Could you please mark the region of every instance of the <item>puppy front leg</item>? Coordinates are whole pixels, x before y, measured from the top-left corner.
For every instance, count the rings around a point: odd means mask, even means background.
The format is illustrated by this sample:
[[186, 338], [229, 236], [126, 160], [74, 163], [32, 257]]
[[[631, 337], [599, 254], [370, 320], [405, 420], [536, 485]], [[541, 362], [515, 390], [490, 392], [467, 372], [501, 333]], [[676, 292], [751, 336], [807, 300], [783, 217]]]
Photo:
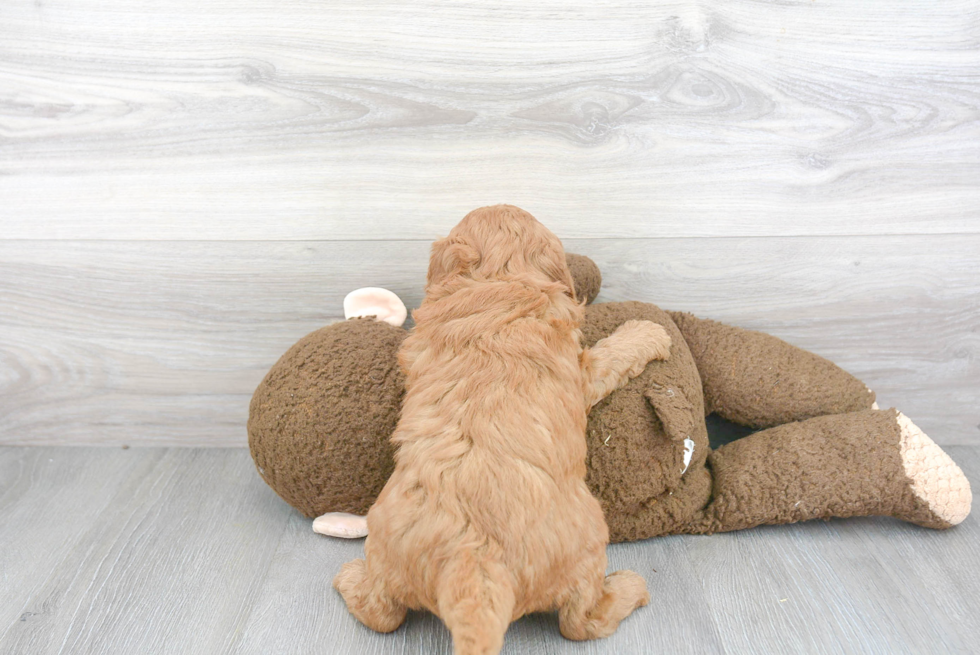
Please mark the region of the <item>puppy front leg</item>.
[[670, 336], [661, 325], [646, 320], [629, 320], [624, 323], [609, 336], [597, 342], [595, 346], [584, 353], [583, 364], [585, 368], [586, 398], [590, 408], [616, 389], [624, 385], [630, 379], [640, 374], [649, 362], [656, 359], [663, 360], [668, 358], [671, 342]]

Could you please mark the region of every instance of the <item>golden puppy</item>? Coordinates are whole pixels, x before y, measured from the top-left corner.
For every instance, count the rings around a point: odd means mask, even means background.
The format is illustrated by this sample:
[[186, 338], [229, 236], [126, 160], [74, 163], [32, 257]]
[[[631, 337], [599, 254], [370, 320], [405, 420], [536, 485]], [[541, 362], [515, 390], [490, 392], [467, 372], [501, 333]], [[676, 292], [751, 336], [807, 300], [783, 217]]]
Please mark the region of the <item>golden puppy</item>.
[[367, 516], [366, 560], [347, 562], [333, 582], [356, 618], [377, 631], [390, 632], [403, 623], [407, 608], [425, 608], [440, 616], [451, 632], [457, 654], [498, 653], [510, 622], [529, 612], [558, 609], [561, 633], [572, 640], [609, 636], [626, 616], [649, 600], [644, 580], [631, 570], [605, 575], [608, 532], [600, 506], [585, 486], [587, 409], [643, 369], [649, 360], [668, 357], [670, 338], [661, 326], [645, 321], [629, 321], [589, 351], [580, 346], [583, 305], [577, 302], [560, 240], [530, 215], [516, 207], [501, 205], [475, 210], [432, 248], [424, 303], [414, 313], [416, 326], [398, 355], [407, 376], [407, 391], [393, 441], [398, 447], [394, 472]]

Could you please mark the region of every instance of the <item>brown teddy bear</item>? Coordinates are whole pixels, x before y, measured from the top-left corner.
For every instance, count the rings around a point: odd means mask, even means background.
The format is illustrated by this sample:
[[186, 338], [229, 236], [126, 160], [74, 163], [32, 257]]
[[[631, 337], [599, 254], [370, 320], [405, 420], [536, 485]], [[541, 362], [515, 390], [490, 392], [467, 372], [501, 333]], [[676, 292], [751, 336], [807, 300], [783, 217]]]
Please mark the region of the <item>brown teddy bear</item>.
[[[592, 346], [628, 319], [645, 319], [664, 325], [673, 340], [669, 359], [649, 363], [644, 372], [591, 409], [588, 425], [588, 486], [604, 507], [612, 541], [636, 540], [671, 533], [709, 533], [818, 518], [887, 515], [932, 528], [947, 528], [962, 521], [970, 511], [972, 497], [968, 480], [947, 454], [896, 409], [880, 411], [866, 385], [827, 360], [764, 333], [749, 331], [639, 302], [589, 304], [582, 329], [585, 345]], [[252, 397], [248, 427], [250, 449], [261, 477], [288, 503], [315, 521], [317, 532], [355, 538], [367, 534], [364, 516], [395, 466], [389, 437], [397, 422], [405, 382], [395, 356], [407, 332], [399, 326], [407, 314], [397, 296], [381, 289], [364, 289], [345, 299], [345, 314], [360, 316], [322, 328], [301, 339], [273, 366]], [[577, 297], [591, 303], [602, 285], [599, 270], [589, 258], [568, 254]], [[711, 451], [704, 418], [711, 413], [759, 431]]]

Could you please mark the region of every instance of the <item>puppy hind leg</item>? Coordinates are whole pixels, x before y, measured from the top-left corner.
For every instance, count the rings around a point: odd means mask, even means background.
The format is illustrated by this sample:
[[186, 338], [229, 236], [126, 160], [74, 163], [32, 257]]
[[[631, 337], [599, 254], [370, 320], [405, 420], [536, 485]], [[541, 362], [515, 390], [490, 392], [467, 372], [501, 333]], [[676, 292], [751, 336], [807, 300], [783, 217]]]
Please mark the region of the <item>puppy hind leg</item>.
[[357, 559], [345, 564], [333, 580], [333, 585], [342, 595], [350, 612], [366, 626], [378, 632], [392, 632], [404, 622], [407, 612], [407, 608], [387, 594], [381, 580], [369, 578], [365, 560]]
[[605, 557], [601, 557], [599, 574], [584, 575], [566, 602], [559, 610], [559, 621], [561, 634], [570, 640], [581, 640], [603, 638], [614, 633], [622, 620], [639, 607], [647, 605], [650, 597], [643, 578], [635, 572], [626, 570], [614, 572], [602, 578], [602, 574], [605, 564]]
[[480, 561], [476, 556], [464, 555], [444, 570], [438, 588], [438, 608], [440, 617], [452, 634], [455, 655], [494, 655], [501, 650], [506, 632], [513, 617], [515, 596], [509, 573], [502, 565], [491, 561]]

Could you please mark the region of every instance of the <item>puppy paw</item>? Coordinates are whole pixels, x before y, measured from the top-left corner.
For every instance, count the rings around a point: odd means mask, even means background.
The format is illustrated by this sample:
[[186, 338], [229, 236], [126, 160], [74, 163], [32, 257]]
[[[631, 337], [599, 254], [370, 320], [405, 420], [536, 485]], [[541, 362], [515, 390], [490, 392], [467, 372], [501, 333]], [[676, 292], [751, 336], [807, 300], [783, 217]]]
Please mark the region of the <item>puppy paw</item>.
[[364, 559], [357, 559], [345, 563], [333, 581], [333, 586], [342, 595], [350, 612], [360, 621], [368, 627], [379, 632], [391, 632], [401, 625], [405, 618], [407, 611], [406, 607], [393, 599], [377, 584], [372, 584], [368, 579], [366, 563]]
[[662, 325], [647, 320], [628, 320], [615, 331], [635, 349], [636, 357], [635, 363], [630, 370], [630, 377], [634, 377], [644, 370], [647, 363], [653, 360], [665, 360], [669, 357], [671, 342], [671, 337]]
[[360, 596], [359, 592], [364, 585], [366, 580], [366, 563], [364, 559], [355, 559], [344, 564], [336, 575], [333, 581], [333, 587], [339, 591], [349, 603]]
[[650, 602], [650, 596], [645, 581], [638, 573], [628, 570], [621, 570], [608, 575], [605, 579], [605, 587], [609, 592], [617, 597], [624, 607], [628, 607], [630, 612], [634, 609], [645, 606]]

